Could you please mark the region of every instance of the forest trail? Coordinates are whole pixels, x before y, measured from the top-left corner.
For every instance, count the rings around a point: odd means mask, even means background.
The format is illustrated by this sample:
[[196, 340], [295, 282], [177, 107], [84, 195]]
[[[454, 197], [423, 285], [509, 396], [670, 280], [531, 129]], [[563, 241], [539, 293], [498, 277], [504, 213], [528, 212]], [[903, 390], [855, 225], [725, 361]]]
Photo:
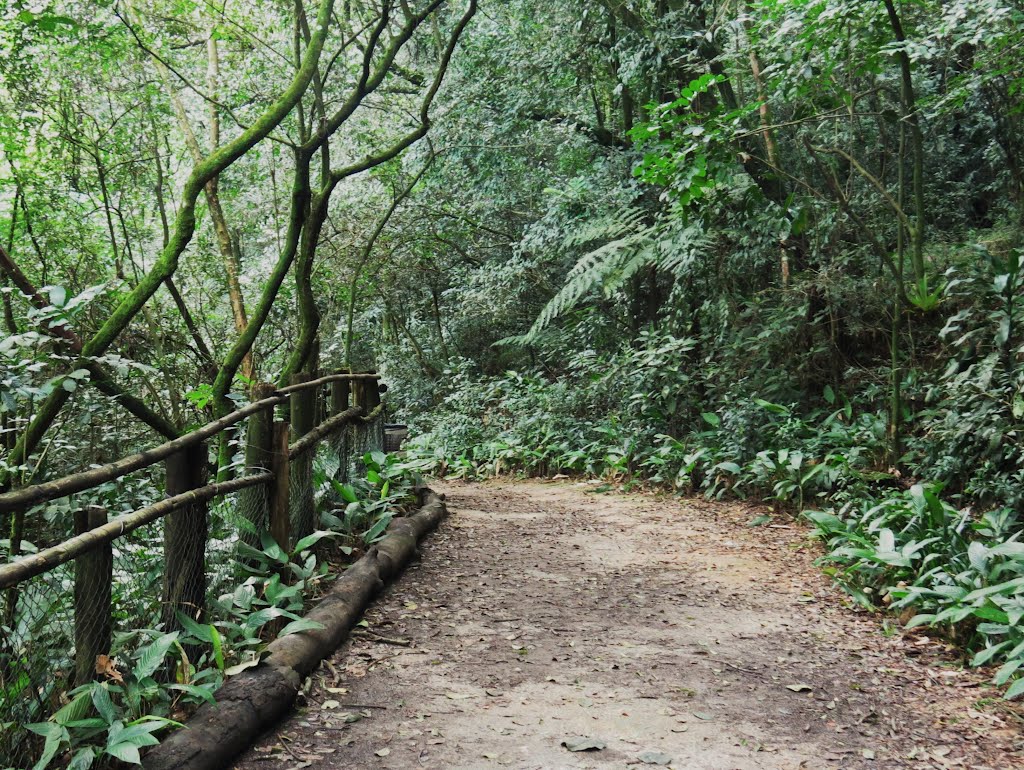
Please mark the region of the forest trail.
[[[609, 768], [656, 766], [717, 770], [804, 768], [1024, 768], [1016, 714], [1002, 705], [974, 705], [997, 694], [982, 684], [985, 675], [942, 666], [943, 645], [924, 637], [885, 636], [877, 621], [842, 607], [842, 596], [812, 564], [815, 552], [803, 528], [777, 516], [777, 525], [750, 527], [750, 519], [764, 511], [748, 505], [593, 492], [593, 487], [573, 482], [501, 482], [443, 485], [453, 516], [423, 545], [423, 559], [386, 590], [365, 616], [369, 623], [316, 672], [299, 711], [236, 763], [237, 770], [312, 768]], [[571, 753], [562, 743], [582, 736], [605, 748]]]

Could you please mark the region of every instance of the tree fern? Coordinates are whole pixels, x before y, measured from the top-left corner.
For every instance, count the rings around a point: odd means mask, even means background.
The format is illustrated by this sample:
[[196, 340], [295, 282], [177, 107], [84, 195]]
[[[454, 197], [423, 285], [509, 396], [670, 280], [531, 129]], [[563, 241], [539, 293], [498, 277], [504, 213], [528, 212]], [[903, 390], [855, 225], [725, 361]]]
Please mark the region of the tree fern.
[[635, 208], [626, 208], [615, 215], [589, 222], [567, 236], [564, 241], [567, 246], [578, 246], [602, 240], [607, 241], [583, 255], [567, 275], [566, 282], [544, 308], [526, 334], [501, 340], [500, 344], [528, 344], [533, 342], [553, 321], [578, 305], [582, 300], [598, 291], [609, 297], [613, 296], [638, 272], [646, 266], [653, 265], [678, 277], [684, 274], [698, 255], [710, 245], [710, 239], [694, 226], [680, 229], [667, 220], [649, 221], [649, 214]]

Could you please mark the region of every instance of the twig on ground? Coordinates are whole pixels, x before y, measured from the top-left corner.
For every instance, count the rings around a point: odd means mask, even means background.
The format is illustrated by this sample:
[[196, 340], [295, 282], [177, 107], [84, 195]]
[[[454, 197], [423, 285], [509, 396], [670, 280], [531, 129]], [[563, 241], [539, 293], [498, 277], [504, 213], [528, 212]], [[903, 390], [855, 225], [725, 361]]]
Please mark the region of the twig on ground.
[[282, 735], [279, 739], [278, 743], [286, 750], [286, 752], [292, 756], [292, 758], [301, 763], [303, 760], [297, 755], [293, 752], [291, 748], [287, 745], [286, 741], [289, 740], [288, 736]]
[[387, 637], [379, 634], [368, 629], [362, 629], [364, 630], [354, 631], [352, 635], [372, 637], [372, 640], [381, 643], [405, 647], [412, 646], [412, 640]]

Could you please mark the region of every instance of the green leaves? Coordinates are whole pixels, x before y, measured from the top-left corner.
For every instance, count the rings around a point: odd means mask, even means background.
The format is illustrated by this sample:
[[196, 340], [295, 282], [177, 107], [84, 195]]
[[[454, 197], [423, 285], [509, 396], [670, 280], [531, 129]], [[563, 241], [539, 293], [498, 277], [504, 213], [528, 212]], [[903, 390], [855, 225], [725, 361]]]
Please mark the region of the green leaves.
[[64, 744], [70, 742], [70, 736], [65, 728], [56, 722], [45, 722], [24, 725], [27, 730], [44, 737], [45, 741], [38, 760], [31, 770], [45, 770]]
[[70, 32], [78, 29], [79, 25], [77, 21], [71, 17], [49, 13], [35, 13], [26, 10], [18, 13], [17, 20], [27, 26], [33, 26], [44, 32], [50, 33], [59, 32]]
[[65, 288], [58, 286], [52, 286], [45, 289], [48, 293], [51, 304], [59, 308], [63, 308], [67, 299], [67, 293]]
[[939, 304], [946, 285], [941, 282], [933, 289], [929, 289], [928, 276], [922, 276], [920, 280], [911, 285], [907, 293], [908, 298], [914, 306], [923, 312], [928, 312], [934, 310]]
[[338, 537], [338, 533], [325, 530], [321, 530], [312, 533], [301, 539], [294, 545], [292, 552], [293, 558], [303, 552], [308, 550], [321, 541], [327, 538], [333, 538]]
[[160, 742], [152, 734], [168, 724], [178, 724], [167, 720], [154, 720], [131, 723], [127, 726], [120, 722], [113, 723], [108, 732], [107, 741], [104, 751], [110, 756], [131, 764], [142, 764], [139, 749], [142, 747], [156, 745]]
[[1005, 700], [1012, 700], [1021, 697], [1024, 693], [1024, 678], [1019, 678], [1012, 683], [1007, 689], [1004, 695]]
[[304, 618], [301, 618], [288, 624], [278, 633], [278, 637], [281, 637], [300, 632], [307, 631], [321, 630], [325, 627], [319, 622]]
[[[1002, 533], [989, 529], [989, 539], [973, 539], [965, 526], [969, 517], [941, 500], [935, 487], [921, 484], [867, 508], [859, 518], [848, 511], [845, 519], [830, 512], [809, 512], [804, 515], [816, 524], [818, 534], [829, 542], [827, 562], [844, 565], [844, 569], [835, 573], [838, 580], [867, 606], [887, 594], [894, 609], [914, 608], [918, 612], [905, 624], [907, 629], [929, 626], [941, 629], [960, 626], [971, 629], [974, 641], [980, 646], [971, 660], [974, 667], [1002, 662], [993, 680], [998, 686], [1010, 683], [1024, 663], [1024, 549], [1016, 539], [1002, 540]], [[1008, 698], [1020, 696], [1023, 686], [1016, 682], [1005, 693]]]
[[742, 129], [743, 118], [758, 108], [757, 103], [730, 110], [719, 107], [694, 109], [695, 102], [726, 79], [720, 76], [705, 74], [686, 85], [678, 99], [668, 103], [649, 106], [653, 117], [648, 123], [640, 124], [630, 131], [630, 136], [644, 152], [643, 160], [634, 168], [634, 175], [647, 183], [666, 188], [668, 195], [684, 209], [695, 206], [717, 185], [729, 182], [735, 172], [735, 153], [732, 146], [736, 133]]
[[99, 685], [91, 688], [90, 694], [92, 702], [97, 712], [104, 721], [109, 725], [114, 723], [117, 719], [117, 710], [111, 698], [107, 686]]
[[379, 539], [384, 533], [389, 525], [393, 517], [389, 512], [379, 518], [363, 535], [363, 541], [368, 544], [372, 543]]
[[148, 645], [142, 648], [138, 653], [132, 671], [133, 675], [139, 680], [151, 677], [163, 663], [171, 649], [176, 645], [179, 633], [173, 632], [161, 636]]

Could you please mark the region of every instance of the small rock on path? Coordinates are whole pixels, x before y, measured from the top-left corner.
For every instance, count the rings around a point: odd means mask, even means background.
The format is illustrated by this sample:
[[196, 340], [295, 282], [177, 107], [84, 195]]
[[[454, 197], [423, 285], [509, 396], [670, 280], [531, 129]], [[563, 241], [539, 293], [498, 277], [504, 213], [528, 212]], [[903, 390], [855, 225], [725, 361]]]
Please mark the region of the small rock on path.
[[778, 516], [773, 526], [747, 526], [761, 511], [749, 505], [597, 493], [587, 484], [501, 481], [482, 484], [445, 484], [452, 516], [423, 546], [423, 559], [386, 590], [366, 615], [367, 624], [314, 674], [295, 714], [240, 759], [236, 770], [290, 770], [294, 768], [638, 768], [653, 766], [708, 770], [894, 768], [966, 768], [994, 770], [1023, 767], [1019, 712], [997, 704], [982, 675], [942, 664], [943, 645], [926, 637], [884, 636], [877, 621], [843, 607], [843, 598], [811, 563], [817, 553], [804, 528]]

